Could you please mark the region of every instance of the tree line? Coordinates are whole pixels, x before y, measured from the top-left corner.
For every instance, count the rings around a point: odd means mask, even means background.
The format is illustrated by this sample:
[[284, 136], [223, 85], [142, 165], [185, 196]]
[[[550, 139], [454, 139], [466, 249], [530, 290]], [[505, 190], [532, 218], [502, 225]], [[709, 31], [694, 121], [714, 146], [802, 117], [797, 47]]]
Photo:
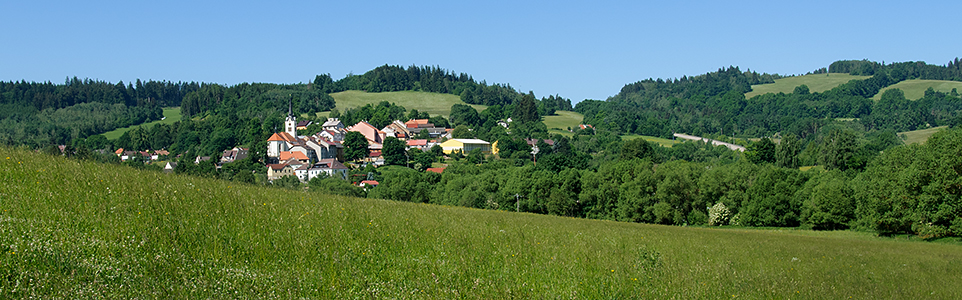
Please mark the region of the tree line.
[[[744, 93], [750, 90], [754, 75], [734, 68], [723, 69], [703, 75], [679, 80], [647, 80], [626, 85], [620, 93], [604, 101], [588, 100], [578, 103], [574, 110], [586, 116], [584, 122], [604, 129], [622, 133], [631, 133], [669, 138], [675, 131], [698, 135], [715, 134], [760, 137], [791, 132], [803, 137], [822, 124], [836, 118], [858, 119], [869, 130], [911, 130], [933, 126], [949, 125], [957, 122], [962, 105], [958, 93], [943, 93], [932, 90], [926, 92], [926, 97], [918, 101], [908, 101], [896, 91], [888, 92], [884, 101], [874, 102], [871, 98], [883, 88], [903, 80], [929, 76], [938, 79], [951, 79], [955, 77], [939, 77], [932, 75], [939, 72], [923, 72], [929, 69], [949, 73], [958, 66], [954, 62], [947, 67], [904, 63], [892, 64], [881, 67], [868, 79], [851, 81], [824, 92], [810, 92], [807, 86], [800, 86], [792, 93], [763, 94], [745, 100]], [[850, 66], [839, 62], [835, 68], [845, 70], [875, 63], [859, 62]], [[894, 116], [899, 118], [899, 122], [887, 122]]]

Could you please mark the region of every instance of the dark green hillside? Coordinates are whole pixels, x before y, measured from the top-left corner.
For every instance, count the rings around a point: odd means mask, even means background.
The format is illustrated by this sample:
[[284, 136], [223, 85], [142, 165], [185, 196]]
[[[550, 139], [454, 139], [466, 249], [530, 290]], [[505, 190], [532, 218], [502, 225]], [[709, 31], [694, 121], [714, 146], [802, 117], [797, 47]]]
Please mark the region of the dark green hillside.
[[0, 271], [0, 299], [45, 298], [417, 298], [591, 298], [927, 298], [956, 299], [961, 297], [962, 255], [959, 246], [875, 238], [863, 233], [691, 228], [611, 222], [366, 199], [346, 198], [158, 173], [47, 156], [24, 150], [0, 148]]

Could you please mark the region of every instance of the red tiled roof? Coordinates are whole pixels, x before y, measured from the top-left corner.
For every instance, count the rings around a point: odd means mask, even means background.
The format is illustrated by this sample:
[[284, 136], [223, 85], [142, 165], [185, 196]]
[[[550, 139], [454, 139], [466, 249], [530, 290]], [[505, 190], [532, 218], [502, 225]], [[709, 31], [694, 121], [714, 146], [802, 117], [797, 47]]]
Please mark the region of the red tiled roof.
[[279, 160], [284, 161], [285, 161], [292, 158], [298, 160], [308, 160], [308, 157], [301, 152], [299, 151], [282, 151], [279, 156]]
[[426, 171], [428, 172], [432, 172], [439, 173], [439, 174], [443, 173], [443, 172], [445, 168], [427, 168]]
[[361, 181], [360, 184], [365, 185], [371, 185], [376, 186], [380, 184], [376, 181], [372, 180], [363, 180], [365, 181]]
[[417, 139], [413, 140], [408, 140], [407, 142], [407, 146], [426, 146], [427, 144], [427, 140], [425, 139]]

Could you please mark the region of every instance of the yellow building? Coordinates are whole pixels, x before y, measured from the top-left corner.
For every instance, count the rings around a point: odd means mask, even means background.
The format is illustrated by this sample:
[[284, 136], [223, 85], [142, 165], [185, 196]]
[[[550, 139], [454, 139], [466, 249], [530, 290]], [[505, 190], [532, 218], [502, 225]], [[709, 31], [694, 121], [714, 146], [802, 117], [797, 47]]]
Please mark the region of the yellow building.
[[460, 151], [461, 153], [466, 154], [475, 149], [481, 149], [482, 152], [489, 153], [491, 152], [491, 147], [490, 143], [482, 140], [476, 139], [450, 139], [440, 144], [445, 154], [450, 154], [456, 151]]

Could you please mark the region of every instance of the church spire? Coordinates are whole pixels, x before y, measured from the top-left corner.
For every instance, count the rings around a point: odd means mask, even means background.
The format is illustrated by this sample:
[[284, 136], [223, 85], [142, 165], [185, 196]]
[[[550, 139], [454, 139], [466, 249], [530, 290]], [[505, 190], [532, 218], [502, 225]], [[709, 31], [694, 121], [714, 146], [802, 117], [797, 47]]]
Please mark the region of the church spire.
[[292, 100], [289, 96], [289, 111], [288, 116], [293, 116], [292, 109]]

